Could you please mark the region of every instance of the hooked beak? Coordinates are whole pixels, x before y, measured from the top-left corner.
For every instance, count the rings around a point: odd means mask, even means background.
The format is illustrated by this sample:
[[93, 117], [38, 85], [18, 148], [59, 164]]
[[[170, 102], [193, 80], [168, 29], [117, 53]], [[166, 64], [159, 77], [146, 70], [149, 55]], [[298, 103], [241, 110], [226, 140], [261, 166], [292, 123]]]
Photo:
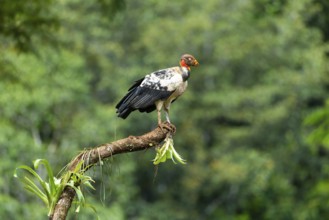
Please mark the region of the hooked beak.
[[198, 66], [199, 64], [199, 63], [195, 58], [193, 65], [194, 66]]

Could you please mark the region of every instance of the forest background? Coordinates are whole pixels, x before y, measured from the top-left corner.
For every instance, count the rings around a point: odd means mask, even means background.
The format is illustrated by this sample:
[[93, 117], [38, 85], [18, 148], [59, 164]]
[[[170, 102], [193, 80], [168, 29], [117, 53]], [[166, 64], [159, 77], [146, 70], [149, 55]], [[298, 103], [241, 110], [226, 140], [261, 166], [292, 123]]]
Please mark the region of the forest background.
[[201, 66], [192, 70], [188, 91], [172, 106], [171, 119], [178, 129], [174, 138], [176, 150], [187, 160], [188, 165], [178, 165], [168, 162], [159, 166], [156, 177], [152, 161], [156, 152], [152, 150], [116, 156], [107, 161], [101, 171], [97, 167], [88, 172], [95, 181], [96, 191], [85, 191], [87, 202], [95, 207], [98, 213], [86, 207], [77, 214], [72, 207], [69, 219], [140, 219], [325, 219], [329, 218], [329, 46], [329, 2], [325, 0], [253, 0], [235, 1], [215, 0], [147, 1], [91, 0], [46, 0], [24, 1], [1, 0], [0, 7], [0, 216], [4, 219], [45, 219], [47, 212], [38, 199], [24, 190], [22, 185], [13, 175], [15, 168], [23, 164], [32, 165], [32, 161], [39, 158], [48, 159], [56, 174], [76, 155], [84, 149], [132, 135], [142, 134], [156, 127], [156, 114], [133, 113], [126, 121], [116, 117], [115, 105], [134, 81], [155, 70], [178, 65], [180, 56], [184, 53], [194, 54]]

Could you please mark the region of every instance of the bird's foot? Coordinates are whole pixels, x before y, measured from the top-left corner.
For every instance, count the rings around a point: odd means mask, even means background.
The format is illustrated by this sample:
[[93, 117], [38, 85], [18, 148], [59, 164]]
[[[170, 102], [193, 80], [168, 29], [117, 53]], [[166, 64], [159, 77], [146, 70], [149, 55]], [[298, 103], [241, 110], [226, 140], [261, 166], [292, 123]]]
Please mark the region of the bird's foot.
[[164, 129], [168, 130], [169, 131], [174, 134], [176, 133], [176, 127], [172, 124], [169, 122], [166, 122], [158, 124], [158, 127], [162, 130], [160, 131], [165, 132]]

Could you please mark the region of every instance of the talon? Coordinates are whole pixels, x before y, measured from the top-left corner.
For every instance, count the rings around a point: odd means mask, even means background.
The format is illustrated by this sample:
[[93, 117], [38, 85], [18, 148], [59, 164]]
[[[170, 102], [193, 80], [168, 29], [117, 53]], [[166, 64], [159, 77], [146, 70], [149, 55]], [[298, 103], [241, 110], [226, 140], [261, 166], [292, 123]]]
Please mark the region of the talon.
[[165, 132], [164, 129], [168, 130], [169, 131], [174, 134], [176, 133], [176, 127], [172, 124], [168, 122], [163, 122], [165, 123], [158, 124], [158, 127], [162, 130], [160, 131]]

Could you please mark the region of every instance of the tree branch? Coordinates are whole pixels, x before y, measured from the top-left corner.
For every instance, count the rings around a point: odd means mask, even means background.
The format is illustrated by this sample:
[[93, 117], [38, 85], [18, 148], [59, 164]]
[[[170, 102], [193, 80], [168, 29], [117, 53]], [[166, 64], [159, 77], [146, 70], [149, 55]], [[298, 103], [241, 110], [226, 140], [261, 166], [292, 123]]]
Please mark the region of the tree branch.
[[[70, 163], [67, 169], [72, 172], [82, 160], [86, 169], [82, 170], [85, 171], [95, 165], [101, 160], [108, 158], [116, 154], [126, 153], [131, 152], [138, 151], [146, 149], [157, 146], [159, 144], [166, 138], [167, 134], [176, 132], [175, 126], [170, 124], [163, 124], [162, 128], [158, 127], [152, 131], [140, 136], [130, 136], [126, 138], [112, 142], [113, 143], [106, 143], [99, 146], [83, 152], [76, 156]], [[70, 187], [66, 187], [63, 191], [56, 205], [52, 216], [49, 217], [49, 219], [54, 220], [65, 220], [69, 209], [75, 196], [75, 191]]]

